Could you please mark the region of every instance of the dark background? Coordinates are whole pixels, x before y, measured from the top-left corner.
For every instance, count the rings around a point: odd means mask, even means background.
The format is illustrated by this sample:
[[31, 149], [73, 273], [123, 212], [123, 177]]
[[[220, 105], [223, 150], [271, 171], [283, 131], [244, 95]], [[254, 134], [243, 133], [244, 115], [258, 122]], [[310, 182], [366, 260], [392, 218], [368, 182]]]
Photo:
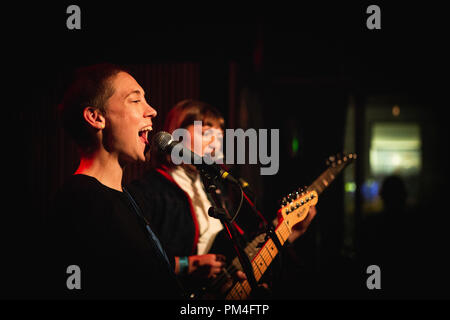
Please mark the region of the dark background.
[[[46, 8], [37, 5], [8, 10], [11, 16], [4, 29], [4, 63], [8, 87], [5, 105], [3, 159], [5, 189], [4, 216], [5, 270], [2, 274], [2, 296], [9, 298], [45, 298], [45, 281], [40, 280], [42, 223], [55, 191], [76, 168], [78, 159], [74, 146], [64, 135], [57, 117], [56, 109], [76, 67], [101, 62], [110, 62], [127, 66], [149, 96], [148, 101], [158, 112], [154, 129], [161, 129], [165, 114], [179, 99], [190, 98], [204, 100], [220, 109], [225, 117], [228, 128], [280, 128], [280, 170], [276, 176], [260, 176], [258, 166], [231, 166], [232, 173], [247, 179], [257, 194], [259, 207], [268, 218], [273, 218], [283, 196], [300, 186], [308, 185], [326, 168], [324, 162], [328, 156], [342, 151], [362, 153], [359, 161], [348, 170], [354, 170], [356, 183], [354, 228], [350, 233], [355, 245], [352, 255], [342, 255], [344, 236], [344, 181], [340, 176], [319, 200], [317, 217], [304, 237], [296, 243], [295, 249], [302, 258], [302, 269], [292, 270], [280, 289], [284, 298], [448, 298], [447, 253], [447, 223], [445, 199], [448, 144], [445, 114], [447, 85], [446, 54], [443, 49], [447, 34], [443, 28], [442, 8], [409, 4], [397, 5], [380, 5], [382, 30], [367, 30], [367, 4], [352, 5], [284, 6], [263, 7], [259, 5], [224, 4], [193, 7], [125, 4], [81, 5], [82, 30], [66, 30], [66, 4], [56, 4]], [[414, 209], [419, 215], [411, 218], [414, 223], [407, 233], [399, 230], [399, 236], [411, 235], [410, 248], [416, 248], [406, 262], [393, 260], [411, 285], [389, 292], [390, 277], [381, 291], [368, 291], [365, 285], [367, 264], [367, 255], [360, 243], [363, 222], [361, 188], [364, 179], [364, 132], [365, 102], [373, 95], [406, 96], [429, 117], [426, 125], [432, 138], [424, 151], [422, 177], [428, 178]], [[355, 101], [354, 150], [344, 150], [344, 134], [350, 95]], [[125, 182], [140, 175], [148, 165], [127, 167]], [[291, 141], [294, 136], [300, 140], [298, 152], [292, 152]]]

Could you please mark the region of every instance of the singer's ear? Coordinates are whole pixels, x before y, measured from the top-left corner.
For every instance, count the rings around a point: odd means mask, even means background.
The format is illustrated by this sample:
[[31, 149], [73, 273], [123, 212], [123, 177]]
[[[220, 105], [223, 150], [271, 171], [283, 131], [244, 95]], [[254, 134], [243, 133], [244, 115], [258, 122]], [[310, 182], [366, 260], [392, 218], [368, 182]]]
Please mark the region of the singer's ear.
[[104, 129], [105, 127], [105, 117], [104, 117], [102, 112], [97, 108], [88, 106], [83, 111], [83, 115], [84, 119], [88, 122], [89, 125], [96, 129]]

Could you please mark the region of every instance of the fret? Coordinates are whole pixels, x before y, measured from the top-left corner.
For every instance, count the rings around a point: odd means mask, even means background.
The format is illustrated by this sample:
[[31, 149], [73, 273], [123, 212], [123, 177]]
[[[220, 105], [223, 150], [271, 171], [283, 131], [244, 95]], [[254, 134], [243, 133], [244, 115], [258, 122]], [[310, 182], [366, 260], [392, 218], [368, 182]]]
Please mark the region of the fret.
[[262, 276], [262, 274], [257, 264], [258, 263], [252, 263], [252, 266], [254, 274], [256, 281], [260, 281], [259, 280]]
[[282, 235], [281, 232], [281, 230], [276, 230], [275, 232], [277, 236], [278, 237], [281, 244], [282, 244], [286, 241], [285, 240]]
[[259, 256], [260, 254], [261, 259], [265, 265], [265, 272], [268, 269], [272, 261], [272, 258], [268, 252], [266, 247], [264, 246], [261, 250]]
[[249, 283], [246, 279], [242, 284], [242, 286], [244, 289], [244, 293], [247, 299], [248, 296], [249, 298], [249, 296], [251, 292], [251, 288]]
[[234, 291], [235, 296], [241, 299], [242, 299], [246, 296], [245, 295], [242, 284], [238, 282], [235, 287], [235, 293]]
[[[255, 280], [259, 281], [260, 279], [267, 269], [267, 266], [264, 261], [260, 254], [258, 254], [253, 261], [253, 264], [257, 264], [256, 265], [259, 271], [261, 276]], [[254, 277], [256, 278], [256, 276]]]
[[267, 251], [270, 255], [272, 259], [274, 259], [278, 253], [278, 250], [272, 239], [270, 239], [266, 242], [265, 246], [267, 249]]
[[261, 251], [261, 255], [267, 267], [270, 265], [273, 259], [270, 254], [267, 247], [266, 248], [266, 244], [262, 249]]
[[285, 243], [290, 234], [289, 228], [287, 226], [284, 220], [277, 228], [276, 230], [276, 234], [278, 235], [279, 240], [282, 246]]
[[248, 281], [244, 281], [241, 283], [242, 282], [238, 282], [239, 286], [238, 284], [237, 291], [238, 293], [241, 298], [243, 297], [247, 298], [250, 293], [251, 290], [250, 289]]
[[240, 297], [237, 292], [237, 283], [229, 292], [227, 295], [226, 299], [236, 300]]
[[240, 299], [245, 299], [246, 295], [244, 289], [244, 287], [242, 283], [238, 282], [236, 286], [236, 293]]
[[248, 281], [244, 280], [241, 284], [241, 282], [237, 282], [227, 295], [226, 298], [228, 300], [232, 299], [234, 300], [243, 299], [241, 300], [247, 299], [250, 294], [251, 290], [251, 288]]

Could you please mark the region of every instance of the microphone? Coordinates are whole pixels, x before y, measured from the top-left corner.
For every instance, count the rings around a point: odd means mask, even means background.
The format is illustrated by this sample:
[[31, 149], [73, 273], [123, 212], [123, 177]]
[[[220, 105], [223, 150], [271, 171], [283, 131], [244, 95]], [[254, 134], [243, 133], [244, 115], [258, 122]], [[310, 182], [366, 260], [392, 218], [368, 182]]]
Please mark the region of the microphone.
[[159, 150], [167, 154], [171, 154], [173, 149], [176, 148], [178, 155], [181, 150], [184, 156], [187, 155], [188, 159], [190, 159], [190, 164], [194, 165], [201, 171], [207, 174], [214, 179], [218, 178], [224, 180], [232, 182], [238, 185], [241, 185], [234, 177], [225, 170], [218, 165], [214, 163], [209, 164], [205, 162], [205, 158], [202, 157], [193, 152], [178, 141], [175, 141], [170, 133], [163, 131], [159, 131], [161, 132], [156, 133], [153, 139], [153, 142]]

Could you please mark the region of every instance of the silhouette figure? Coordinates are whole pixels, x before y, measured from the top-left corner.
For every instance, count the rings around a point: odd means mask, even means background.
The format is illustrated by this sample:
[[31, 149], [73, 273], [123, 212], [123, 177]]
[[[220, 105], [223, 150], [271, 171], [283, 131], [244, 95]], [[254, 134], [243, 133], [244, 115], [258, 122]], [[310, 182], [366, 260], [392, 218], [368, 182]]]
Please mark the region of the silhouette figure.
[[362, 244], [362, 251], [363, 263], [367, 266], [374, 264], [380, 266], [382, 277], [382, 291], [381, 297], [386, 298], [409, 298], [414, 292], [414, 279], [413, 281], [415, 266], [411, 265], [413, 255], [417, 259], [420, 253], [415, 251], [416, 245], [417, 229], [414, 225], [416, 224], [416, 215], [406, 206], [407, 192], [404, 180], [400, 176], [393, 175], [385, 178], [382, 183], [379, 193], [383, 202], [383, 211], [379, 214], [366, 219], [363, 227]]

